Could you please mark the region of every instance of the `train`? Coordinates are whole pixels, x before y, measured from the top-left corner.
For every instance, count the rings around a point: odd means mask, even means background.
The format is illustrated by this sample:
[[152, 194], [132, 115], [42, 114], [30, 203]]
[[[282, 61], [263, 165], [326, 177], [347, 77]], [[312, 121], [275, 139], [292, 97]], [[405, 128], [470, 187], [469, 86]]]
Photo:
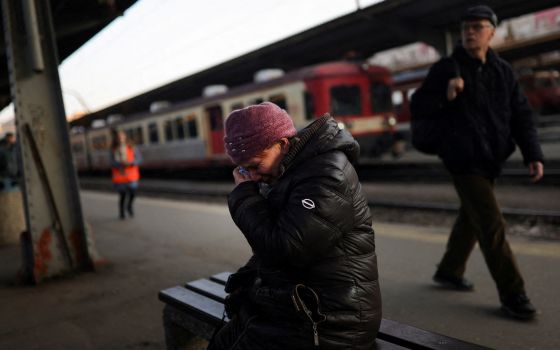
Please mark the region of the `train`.
[[231, 164], [225, 153], [223, 141], [224, 133], [224, 120], [231, 111], [266, 101], [270, 101], [285, 109], [299, 130], [326, 113], [330, 113], [338, 122], [340, 127], [349, 130], [359, 143], [362, 157], [377, 157], [390, 149], [397, 120], [392, 102], [392, 73], [383, 67], [362, 62], [342, 61], [333, 61], [306, 67], [286, 73], [278, 69], [266, 69], [256, 73], [252, 82], [229, 89], [222, 85], [207, 86], [200, 97], [172, 104], [164, 101], [153, 102], [148, 111], [125, 116], [110, 116], [105, 120], [92, 121], [91, 127], [70, 127], [71, 148], [76, 168], [81, 173], [104, 171], [110, 168], [110, 146], [113, 133], [123, 130], [138, 148], [142, 155], [142, 169], [174, 169], [200, 167], [208, 167]]
[[560, 71], [552, 69], [550, 70], [530, 71], [526, 73], [521, 73], [519, 79], [520, 84], [524, 91], [531, 105], [536, 112], [541, 115], [558, 114], [560, 113]]

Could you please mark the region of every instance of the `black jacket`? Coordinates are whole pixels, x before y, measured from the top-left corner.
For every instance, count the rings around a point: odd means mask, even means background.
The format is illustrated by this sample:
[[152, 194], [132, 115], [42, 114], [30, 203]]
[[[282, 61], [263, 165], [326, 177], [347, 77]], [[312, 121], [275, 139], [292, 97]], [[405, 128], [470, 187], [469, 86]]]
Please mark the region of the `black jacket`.
[[[301, 342], [313, 346], [312, 323], [296, 311], [291, 297], [295, 284], [303, 284], [317, 293], [319, 300], [319, 311], [326, 319], [319, 315], [318, 332], [321, 349], [371, 349], [381, 321], [381, 305], [372, 217], [352, 162], [358, 158], [359, 145], [346, 130], [341, 130], [332, 117], [322, 117], [292, 138], [290, 150], [283, 161], [284, 173], [264, 197], [255, 182], [246, 182], [237, 186], [229, 196], [229, 206], [233, 219], [245, 236], [254, 253], [251, 264], [258, 269], [259, 278], [251, 292], [252, 301], [267, 327], [277, 328], [278, 338], [291, 342], [287, 348], [294, 349], [304, 348]], [[280, 327], [284, 319], [290, 326], [296, 325], [296, 333], [290, 332], [288, 327]], [[248, 330], [259, 333], [258, 326]], [[310, 306], [314, 300], [307, 299]]]
[[[504, 162], [514, 152], [516, 143], [520, 148], [526, 164], [533, 161], [543, 161], [543, 155], [538, 140], [533, 118], [533, 113], [510, 65], [489, 49], [485, 63], [477, 59], [471, 58], [462, 47], [458, 46], [450, 58], [443, 58], [433, 66], [423, 84], [412, 96], [411, 109], [414, 118], [440, 118], [442, 130], [439, 155], [450, 172], [454, 174], [477, 174], [493, 178], [499, 175]], [[464, 89], [455, 100], [449, 102], [446, 97], [448, 81], [459, 75], [464, 79]]]

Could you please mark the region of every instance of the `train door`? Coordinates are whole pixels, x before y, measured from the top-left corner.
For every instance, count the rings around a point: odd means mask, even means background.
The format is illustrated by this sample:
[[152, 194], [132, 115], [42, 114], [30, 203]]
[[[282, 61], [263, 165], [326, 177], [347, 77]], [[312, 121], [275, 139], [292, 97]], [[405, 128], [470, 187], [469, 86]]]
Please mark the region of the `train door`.
[[223, 154], [225, 151], [223, 137], [224, 139], [223, 120], [223, 114], [222, 107], [218, 105], [206, 107], [205, 111], [208, 118], [210, 129], [209, 141], [210, 149], [210, 154]]

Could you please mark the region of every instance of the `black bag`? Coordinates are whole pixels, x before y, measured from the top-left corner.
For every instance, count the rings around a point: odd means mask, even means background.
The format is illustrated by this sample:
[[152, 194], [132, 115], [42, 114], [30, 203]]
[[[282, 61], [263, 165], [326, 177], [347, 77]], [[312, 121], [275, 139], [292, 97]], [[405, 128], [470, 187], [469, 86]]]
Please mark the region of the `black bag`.
[[253, 286], [257, 277], [257, 270], [252, 268], [242, 267], [238, 272], [234, 273], [229, 276], [225, 286], [225, 292], [228, 293], [224, 301], [224, 305], [226, 314], [231, 320], [239, 311], [242, 304], [246, 303], [249, 299], [249, 291]]
[[411, 141], [414, 148], [423, 153], [434, 155], [438, 155], [442, 138], [443, 136], [442, 131], [443, 129], [441, 125], [442, 122], [440, 118], [420, 119], [412, 117], [411, 120]]
[[[412, 113], [411, 118], [411, 141], [414, 148], [423, 153], [434, 155], [439, 154], [440, 149], [443, 137], [444, 137], [444, 120], [445, 116], [438, 115], [420, 118]], [[453, 65], [453, 69], [455, 77], [461, 77], [459, 65], [453, 57], [449, 57], [449, 59]]]

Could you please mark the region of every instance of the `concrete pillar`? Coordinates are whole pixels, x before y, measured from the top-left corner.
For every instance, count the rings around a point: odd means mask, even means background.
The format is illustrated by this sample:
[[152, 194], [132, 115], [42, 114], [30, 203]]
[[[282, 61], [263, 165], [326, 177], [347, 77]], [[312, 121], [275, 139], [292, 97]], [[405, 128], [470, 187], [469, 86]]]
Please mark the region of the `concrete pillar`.
[[21, 191], [17, 190], [13, 190], [9, 191], [0, 191], [0, 245], [18, 244], [20, 233], [25, 230], [26, 226], [22, 195]]

